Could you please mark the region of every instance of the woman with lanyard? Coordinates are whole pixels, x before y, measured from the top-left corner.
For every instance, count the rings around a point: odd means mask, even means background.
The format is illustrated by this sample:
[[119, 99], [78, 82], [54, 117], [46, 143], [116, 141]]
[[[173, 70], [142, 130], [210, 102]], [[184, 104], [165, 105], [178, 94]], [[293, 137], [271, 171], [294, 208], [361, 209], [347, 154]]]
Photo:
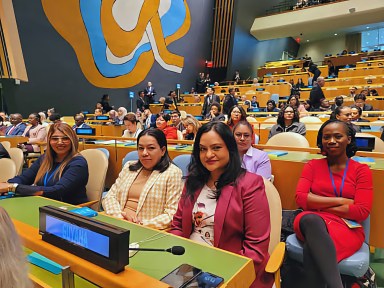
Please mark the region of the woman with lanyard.
[[55, 123], [49, 128], [46, 154], [45, 152], [30, 168], [26, 170], [20, 175], [8, 180], [6, 183], [0, 183], [0, 193], [4, 193], [13, 192], [19, 195], [30, 196], [41, 196], [61, 201], [72, 204], [78, 204], [87, 202], [86, 189], [86, 185], [88, 181], [88, 168], [86, 160], [78, 152], [78, 140], [75, 133], [68, 124], [62, 123]]
[[304, 211], [295, 218], [294, 229], [297, 236], [304, 244], [304, 267], [308, 280], [306, 287], [318, 287], [339, 288], [343, 287], [337, 264], [342, 260], [352, 255], [359, 250], [365, 238], [364, 231], [360, 224], [354, 225], [350, 220], [360, 223], [369, 216], [372, 204], [372, 191], [373, 187], [371, 171], [368, 166], [349, 159], [356, 153], [355, 134], [352, 128], [345, 123], [338, 120], [329, 120], [320, 127], [317, 139], [317, 144], [325, 158], [310, 161], [305, 165], [296, 190], [296, 202]]
[[126, 131], [125, 129], [122, 137], [127, 138], [137, 138], [141, 131], [142, 131], [137, 125], [137, 121], [136, 116], [135, 114], [131, 112], [124, 116], [124, 124], [126, 128]]

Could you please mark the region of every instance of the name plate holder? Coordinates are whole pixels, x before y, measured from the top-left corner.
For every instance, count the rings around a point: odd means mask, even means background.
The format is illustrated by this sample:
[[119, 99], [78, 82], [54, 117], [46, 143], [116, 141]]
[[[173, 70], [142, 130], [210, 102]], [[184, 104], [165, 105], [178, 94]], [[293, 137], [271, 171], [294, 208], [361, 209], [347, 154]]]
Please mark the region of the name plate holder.
[[124, 270], [125, 266], [129, 264], [129, 237], [130, 231], [110, 224], [105, 223], [64, 210], [49, 205], [47, 206], [39, 207], [39, 232], [42, 236], [42, 240], [47, 242], [77, 256], [114, 273], [118, 273]]

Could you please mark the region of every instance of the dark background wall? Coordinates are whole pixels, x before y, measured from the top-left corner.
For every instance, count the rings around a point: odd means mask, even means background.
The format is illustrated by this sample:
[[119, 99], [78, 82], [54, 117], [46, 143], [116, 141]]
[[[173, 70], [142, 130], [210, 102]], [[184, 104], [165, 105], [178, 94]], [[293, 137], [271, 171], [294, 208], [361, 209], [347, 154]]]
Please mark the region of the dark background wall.
[[242, 79], [257, 77], [257, 68], [268, 61], [275, 61], [281, 59], [283, 51], [287, 51], [294, 56], [298, 55], [299, 45], [293, 38], [285, 38], [263, 41], [259, 41], [249, 33], [255, 18], [258, 17], [265, 16], [266, 10], [281, 2], [280, 0], [256, 1], [252, 0], [240, 0], [235, 2], [232, 39], [231, 44], [231, 52], [227, 73], [227, 78], [230, 79], [233, 77], [235, 70], [239, 70]]
[[116, 109], [120, 106], [126, 106], [130, 111], [129, 91], [134, 91], [136, 96], [136, 92], [143, 89], [149, 80], [153, 83], [159, 95], [166, 95], [169, 91], [174, 89], [177, 83], [181, 84], [181, 91], [189, 91], [195, 84], [198, 72], [204, 71], [205, 60], [210, 58], [212, 21], [214, 1], [210, 0], [187, 0], [191, 14], [191, 26], [189, 32], [182, 38], [169, 45], [168, 49], [173, 52], [184, 56], [184, 67], [181, 74], [167, 71], [155, 63], [145, 80], [137, 86], [124, 89], [104, 89], [93, 86], [87, 81], [79, 67], [75, 54], [72, 48], [54, 29], [48, 21], [42, 9], [41, 1], [15, 0], [13, 2], [18, 29], [28, 76], [29, 82], [17, 86], [13, 80], [2, 79], [3, 88], [2, 92], [9, 112], [21, 112], [25, 118], [30, 112], [41, 111], [54, 107], [63, 115], [71, 115], [81, 110], [88, 110], [93, 111], [96, 102], [100, 100], [102, 94], [108, 93], [111, 98], [110, 102]]

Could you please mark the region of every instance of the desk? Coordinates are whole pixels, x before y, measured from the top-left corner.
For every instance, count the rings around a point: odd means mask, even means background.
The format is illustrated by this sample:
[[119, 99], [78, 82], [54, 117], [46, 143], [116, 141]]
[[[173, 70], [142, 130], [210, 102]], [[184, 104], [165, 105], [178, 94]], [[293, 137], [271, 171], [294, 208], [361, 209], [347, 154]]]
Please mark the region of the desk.
[[[322, 158], [322, 156], [317, 154], [312, 154], [305, 152], [289, 152], [289, 154], [274, 158], [271, 157], [272, 173], [275, 177], [274, 180], [274, 184], [280, 195], [283, 209], [296, 209], [295, 195], [296, 187], [305, 163], [312, 159]], [[384, 194], [382, 190], [384, 186], [384, 159], [375, 158], [375, 163], [370, 167], [373, 175], [373, 192], [374, 196], [371, 214], [370, 245], [379, 248], [384, 248], [384, 234], [382, 222], [384, 218]]]
[[[149, 242], [141, 243], [141, 247], [145, 248], [156, 247], [167, 248], [175, 245], [184, 246], [186, 250], [185, 254], [181, 256], [175, 256], [168, 253], [144, 252], [140, 252], [130, 259], [130, 263], [122, 273], [114, 274], [91, 263], [72, 255], [78, 262], [71, 266], [71, 270], [75, 273], [102, 287], [144, 287], [148, 288], [153, 287], [169, 287], [156, 280], [161, 278], [183, 263], [187, 263], [223, 277], [228, 287], [248, 287], [254, 279], [254, 275], [253, 262], [248, 258], [244, 257], [218, 249], [199, 244], [183, 238], [131, 223], [103, 215], [99, 215], [95, 219], [131, 230], [131, 242], [143, 240], [156, 234], [163, 235], [165, 237]], [[10, 215], [12, 219], [28, 225], [33, 229], [38, 227], [38, 207], [46, 205], [61, 206], [71, 206], [60, 202], [40, 197], [18, 197], [20, 198], [7, 199], [0, 201], [0, 206], [4, 207]], [[52, 251], [58, 249], [62, 252], [63, 256], [56, 252], [42, 254], [63, 266], [63, 259], [70, 254], [56, 247], [52, 247]], [[82, 261], [86, 262], [88, 266], [82, 268]], [[35, 235], [31, 237], [39, 237], [41, 240], [41, 235]]]
[[28, 141], [28, 137], [20, 136], [0, 136], [0, 142], [5, 141], [7, 141], [11, 143], [11, 147], [17, 147], [17, 144], [20, 143], [26, 142]]

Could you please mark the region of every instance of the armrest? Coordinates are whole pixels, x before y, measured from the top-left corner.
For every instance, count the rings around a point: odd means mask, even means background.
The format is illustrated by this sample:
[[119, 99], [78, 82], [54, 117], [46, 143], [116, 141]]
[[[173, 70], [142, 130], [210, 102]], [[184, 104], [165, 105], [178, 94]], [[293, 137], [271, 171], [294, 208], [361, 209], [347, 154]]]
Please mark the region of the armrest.
[[83, 207], [89, 207], [94, 204], [99, 202], [99, 200], [94, 200], [92, 201], [91, 201], [79, 204], [76, 206]]
[[265, 271], [269, 273], [273, 273], [277, 272], [280, 268], [282, 264], [285, 254], [285, 244], [284, 242], [280, 242], [275, 248], [271, 256], [270, 257], [265, 269]]

